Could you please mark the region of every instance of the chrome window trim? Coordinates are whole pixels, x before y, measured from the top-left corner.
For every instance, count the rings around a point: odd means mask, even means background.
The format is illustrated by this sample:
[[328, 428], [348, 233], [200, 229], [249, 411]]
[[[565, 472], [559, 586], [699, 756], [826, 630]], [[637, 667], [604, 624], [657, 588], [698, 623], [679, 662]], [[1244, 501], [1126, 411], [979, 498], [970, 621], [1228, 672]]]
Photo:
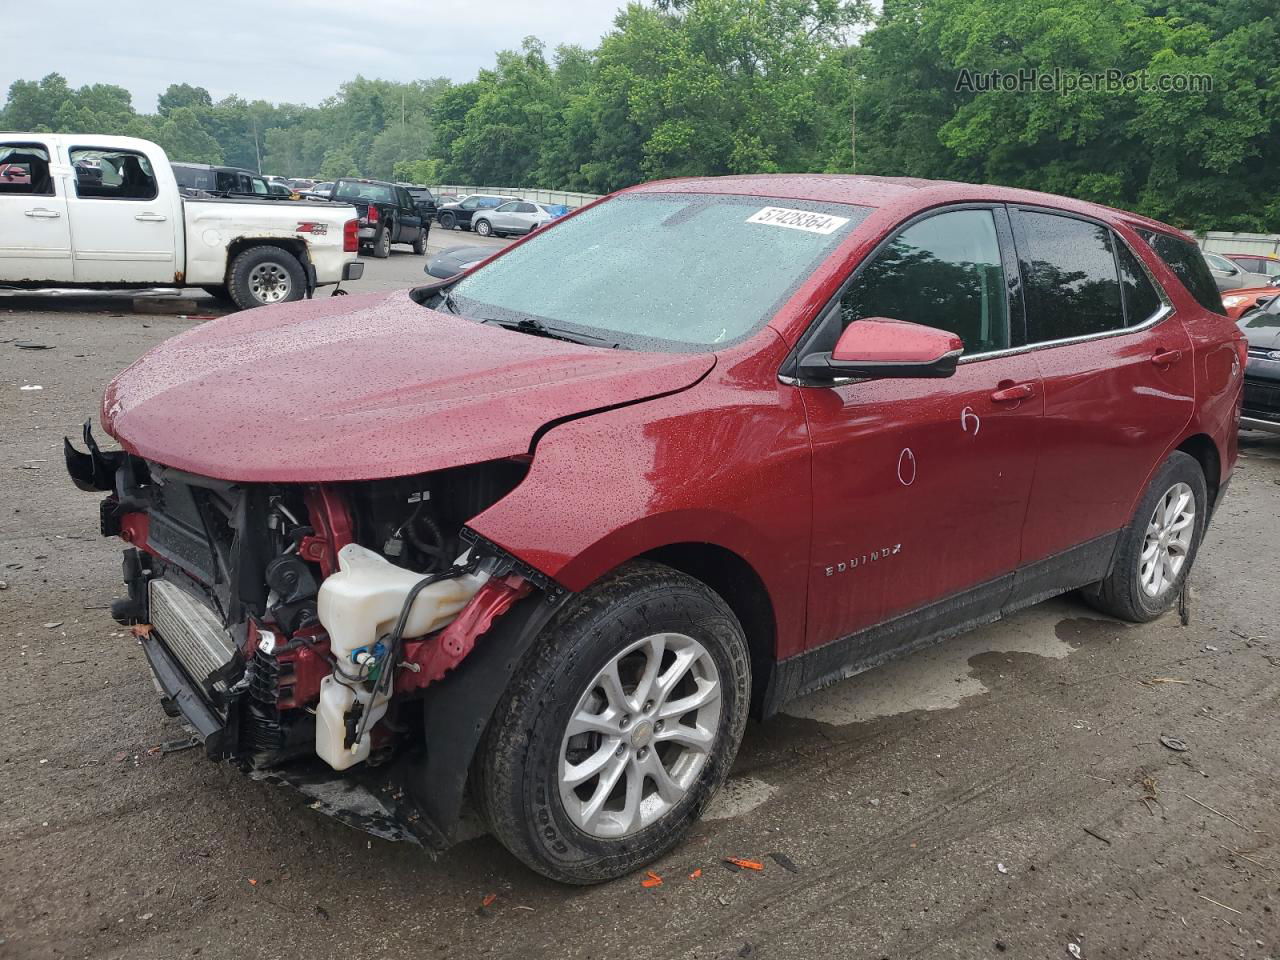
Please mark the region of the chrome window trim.
[[[1005, 204], [1010, 211], [1027, 210], [1062, 216], [1101, 226], [1127, 248], [1156, 292], [1161, 305], [1142, 323], [1101, 332], [978, 353], [961, 355], [958, 365], [1008, 357], [1056, 347], [1112, 338], [1117, 336], [1148, 331], [1174, 315], [1176, 311], [1166, 291], [1155, 277], [1150, 267], [1129, 241], [1110, 224], [1087, 216], [1051, 207]], [[801, 388], [829, 388], [864, 382], [866, 378], [843, 378], [822, 383], [807, 383], [797, 378], [778, 374], [777, 381], [785, 385]], [[987, 202], [950, 206], [928, 211], [927, 215], [913, 218], [889, 235], [886, 242], [908, 227], [931, 216], [957, 209], [994, 208], [999, 202]], [[1117, 261], [1117, 280], [1121, 288], [1123, 310], [1123, 286]], [[866, 256], [868, 261], [879, 251], [878, 247]], [[833, 299], [840, 297], [838, 292]]]

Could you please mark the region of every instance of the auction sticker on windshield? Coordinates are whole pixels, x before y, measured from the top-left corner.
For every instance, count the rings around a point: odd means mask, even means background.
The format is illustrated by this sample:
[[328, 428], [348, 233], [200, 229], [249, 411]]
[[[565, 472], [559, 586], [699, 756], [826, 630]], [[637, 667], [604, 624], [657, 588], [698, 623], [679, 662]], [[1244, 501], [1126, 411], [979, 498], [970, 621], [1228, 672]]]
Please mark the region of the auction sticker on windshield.
[[746, 222], [778, 226], [801, 230], [808, 232], [827, 235], [832, 233], [849, 222], [849, 218], [834, 216], [797, 209], [774, 207], [765, 207], [750, 216]]

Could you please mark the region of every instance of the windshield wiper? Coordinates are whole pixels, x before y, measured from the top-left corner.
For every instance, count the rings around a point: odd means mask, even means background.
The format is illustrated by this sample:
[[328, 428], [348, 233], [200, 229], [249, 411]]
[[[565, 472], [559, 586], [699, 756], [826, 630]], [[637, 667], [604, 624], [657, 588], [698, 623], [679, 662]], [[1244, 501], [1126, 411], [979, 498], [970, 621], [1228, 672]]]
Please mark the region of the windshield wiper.
[[448, 309], [452, 313], [456, 315], [460, 313], [454, 300], [452, 292], [451, 291], [443, 294], [440, 303]]
[[550, 326], [539, 320], [529, 317], [524, 317], [517, 320], [506, 320], [490, 317], [476, 317], [481, 323], [493, 323], [507, 329], [568, 342], [581, 343], [588, 341], [605, 344], [612, 348], [619, 347], [618, 343], [610, 341], [606, 338]]

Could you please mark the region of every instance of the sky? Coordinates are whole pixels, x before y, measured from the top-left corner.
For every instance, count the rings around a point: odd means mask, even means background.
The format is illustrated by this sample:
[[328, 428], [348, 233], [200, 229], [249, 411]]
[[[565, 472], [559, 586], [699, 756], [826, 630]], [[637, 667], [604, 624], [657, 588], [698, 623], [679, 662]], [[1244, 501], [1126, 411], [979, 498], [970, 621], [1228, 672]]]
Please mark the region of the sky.
[[216, 101], [233, 92], [249, 100], [316, 104], [356, 75], [402, 81], [444, 76], [456, 81], [472, 80], [479, 68], [492, 66], [497, 50], [517, 48], [524, 37], [533, 34], [545, 42], [549, 53], [560, 43], [594, 47], [626, 0], [280, 0], [270, 3], [247, 0], [111, 0], [60, 0], [55, 4], [0, 0], [0, 105], [14, 79], [36, 80], [52, 72], [61, 73], [72, 87], [108, 82], [129, 89], [138, 113], [155, 113], [157, 96], [172, 82], [206, 87]]

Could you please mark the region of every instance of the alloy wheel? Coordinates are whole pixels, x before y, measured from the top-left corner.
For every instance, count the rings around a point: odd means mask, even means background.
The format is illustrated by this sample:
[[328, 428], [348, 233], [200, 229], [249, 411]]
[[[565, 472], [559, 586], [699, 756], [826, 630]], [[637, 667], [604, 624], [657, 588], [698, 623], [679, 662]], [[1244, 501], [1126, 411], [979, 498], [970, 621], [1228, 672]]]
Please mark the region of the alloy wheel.
[[1172, 587], [1188, 560], [1195, 530], [1196, 504], [1193, 492], [1188, 484], [1180, 482], [1173, 485], [1157, 503], [1147, 527], [1139, 564], [1139, 581], [1146, 595], [1153, 598], [1161, 596]]
[[249, 289], [254, 299], [263, 304], [270, 304], [284, 301], [289, 297], [292, 287], [292, 282], [288, 273], [281, 265], [271, 262], [257, 264], [249, 273], [248, 282]]
[[694, 638], [678, 633], [658, 633], [635, 642], [613, 657], [597, 674], [580, 697], [563, 734], [558, 768], [560, 796], [566, 813], [579, 829], [596, 838], [615, 839], [638, 833], [672, 810], [694, 785], [711, 754], [721, 721], [721, 687], [717, 668], [708, 650]]

